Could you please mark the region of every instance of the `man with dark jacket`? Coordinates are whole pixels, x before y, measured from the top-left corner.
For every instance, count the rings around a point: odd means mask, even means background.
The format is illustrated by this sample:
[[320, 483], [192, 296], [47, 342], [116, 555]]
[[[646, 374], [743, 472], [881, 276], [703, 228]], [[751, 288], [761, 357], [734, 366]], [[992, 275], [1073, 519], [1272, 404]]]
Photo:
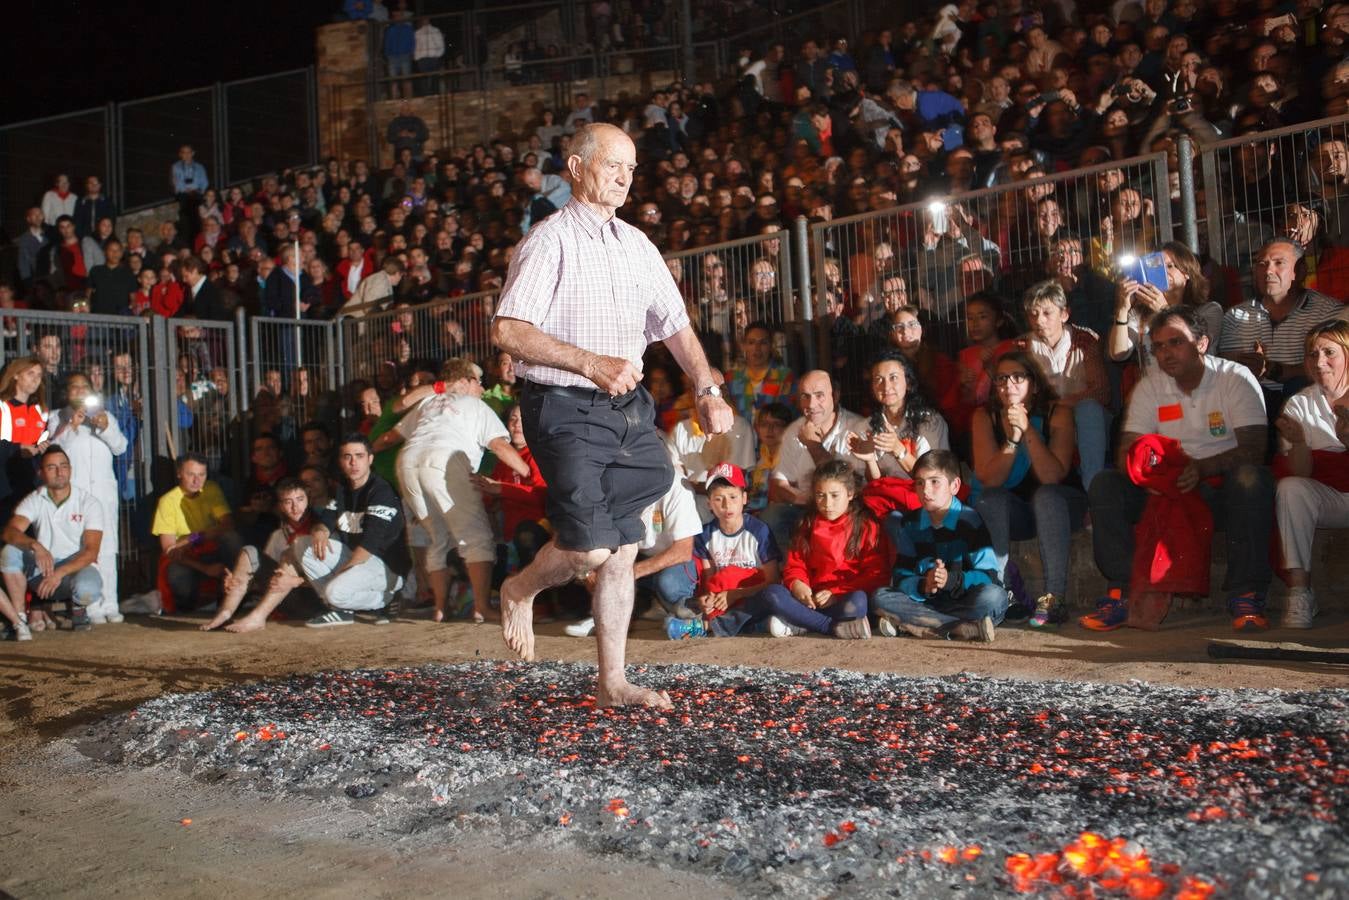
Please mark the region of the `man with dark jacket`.
[[82, 239], [95, 233], [97, 222], [104, 217], [116, 220], [117, 210], [112, 200], [101, 194], [102, 185], [99, 177], [90, 175], [86, 181], [85, 194], [77, 200], [73, 217], [75, 223], [77, 236]]
[[218, 286], [207, 277], [207, 264], [197, 256], [189, 256], [182, 264], [182, 274], [186, 295], [179, 313], [179, 317], [200, 319], [211, 321], [228, 321], [232, 319], [232, 312], [225, 302], [223, 295]]
[[90, 290], [90, 312], [95, 314], [112, 315], [123, 313], [129, 308], [131, 295], [138, 290], [136, 278], [123, 261], [124, 249], [120, 241], [113, 238], [104, 246], [105, 262], [92, 268], [88, 277], [88, 286]]

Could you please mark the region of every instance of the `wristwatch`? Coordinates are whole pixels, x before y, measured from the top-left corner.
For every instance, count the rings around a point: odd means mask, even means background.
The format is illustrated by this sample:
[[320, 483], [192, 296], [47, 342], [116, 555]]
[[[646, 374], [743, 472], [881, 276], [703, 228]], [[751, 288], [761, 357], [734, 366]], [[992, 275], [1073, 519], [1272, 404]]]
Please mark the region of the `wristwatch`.
[[703, 387], [696, 392], [695, 399], [699, 400], [709, 396], [719, 398], [723, 397], [720, 387], [715, 384]]

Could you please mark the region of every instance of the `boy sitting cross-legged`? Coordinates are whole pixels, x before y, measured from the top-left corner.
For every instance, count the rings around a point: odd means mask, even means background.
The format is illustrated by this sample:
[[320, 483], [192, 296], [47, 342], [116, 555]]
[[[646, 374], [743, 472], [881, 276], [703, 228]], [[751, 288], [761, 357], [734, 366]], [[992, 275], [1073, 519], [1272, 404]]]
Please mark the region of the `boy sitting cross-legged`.
[[902, 632], [919, 636], [945, 637], [987, 642], [994, 640], [994, 626], [1002, 621], [1008, 604], [1006, 591], [999, 582], [997, 562], [988, 532], [972, 506], [964, 506], [955, 495], [961, 485], [959, 459], [950, 450], [938, 449], [923, 454], [915, 463], [913, 475], [921, 505], [917, 510], [889, 515], [885, 525], [898, 554], [891, 587], [878, 590], [873, 599], [881, 636], [895, 636]]

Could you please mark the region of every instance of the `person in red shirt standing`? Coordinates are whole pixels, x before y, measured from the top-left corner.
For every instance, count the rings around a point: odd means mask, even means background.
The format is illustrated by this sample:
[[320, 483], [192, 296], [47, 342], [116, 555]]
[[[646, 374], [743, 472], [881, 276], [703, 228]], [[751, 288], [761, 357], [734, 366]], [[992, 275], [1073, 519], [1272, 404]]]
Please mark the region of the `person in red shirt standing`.
[[[44, 368], [43, 361], [33, 355], [11, 361], [0, 374], [0, 521], [9, 521], [18, 503], [36, 488], [36, 459], [47, 446], [47, 413], [43, 402]], [[45, 615], [37, 612], [29, 624], [34, 630], [41, 631], [48, 625]]]

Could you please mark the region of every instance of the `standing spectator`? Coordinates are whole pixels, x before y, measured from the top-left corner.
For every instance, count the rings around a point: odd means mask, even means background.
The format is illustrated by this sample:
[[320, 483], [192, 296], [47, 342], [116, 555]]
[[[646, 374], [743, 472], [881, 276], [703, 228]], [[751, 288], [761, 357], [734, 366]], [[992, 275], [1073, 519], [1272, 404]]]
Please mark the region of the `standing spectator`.
[[57, 175], [53, 187], [44, 194], [41, 203], [41, 210], [45, 224], [49, 227], [55, 227], [57, 221], [62, 215], [73, 216], [76, 208], [77, 199], [71, 190], [70, 179], [65, 173]]
[[[443, 33], [427, 16], [423, 16], [418, 20], [413, 55], [413, 63], [417, 73], [433, 73], [438, 72], [445, 67], [447, 50]], [[439, 76], [418, 78], [417, 87], [417, 95], [439, 94]]]
[[521, 172], [520, 181], [530, 191], [524, 210], [520, 225], [522, 234], [527, 234], [530, 227], [567, 204], [571, 197], [571, 184], [560, 176], [555, 174], [544, 174], [536, 167], [530, 167]]
[[90, 175], [85, 181], [85, 194], [77, 200], [73, 216], [77, 235], [82, 238], [94, 234], [101, 219], [115, 220], [117, 213], [116, 207], [110, 199], [102, 195], [102, 186], [99, 177]]
[[88, 280], [90, 312], [101, 315], [114, 315], [126, 312], [138, 287], [137, 280], [123, 260], [124, 248], [120, 241], [111, 238], [104, 247], [105, 263], [93, 267], [89, 274]]
[[[114, 459], [125, 453], [128, 445], [115, 416], [110, 415], [102, 400], [94, 394], [92, 384], [84, 374], [72, 374], [67, 382], [67, 407], [54, 413], [53, 441], [64, 449], [72, 467], [71, 484], [89, 495], [100, 506], [106, 527], [99, 548], [96, 565], [102, 584], [101, 601], [88, 609], [92, 624], [119, 623], [123, 618], [118, 607], [119, 494]], [[86, 403], [90, 397], [95, 403]]]
[[215, 321], [230, 321], [233, 317], [217, 284], [208, 278], [208, 266], [200, 257], [190, 256], [182, 263], [183, 283], [186, 288], [178, 314], [187, 317]]
[[51, 246], [52, 239], [44, 223], [44, 214], [40, 208], [34, 207], [28, 210], [25, 217], [27, 228], [17, 239], [18, 257], [17, 266], [20, 280], [25, 289], [31, 288], [32, 283], [39, 270], [39, 260], [43, 255], [43, 251]]
[[578, 92], [575, 97], [573, 103], [573, 108], [564, 121], [563, 126], [563, 133], [570, 135], [582, 126], [594, 122], [596, 118], [596, 108], [591, 104], [589, 95], [584, 92]]
[[383, 49], [388, 68], [388, 75], [391, 80], [389, 98], [411, 98], [411, 83], [406, 80], [412, 71], [412, 60], [416, 45], [416, 35], [409, 14], [406, 10], [397, 10], [384, 32]]
[[724, 389], [728, 400], [742, 419], [752, 422], [757, 410], [772, 402], [794, 403], [796, 390], [796, 376], [789, 367], [773, 360], [773, 331], [764, 321], [754, 321], [746, 327], [740, 342], [745, 362], [726, 371]]
[[431, 135], [425, 121], [412, 112], [411, 104], [405, 102], [399, 103], [398, 114], [390, 122], [386, 131], [386, 139], [392, 145], [394, 158], [398, 159], [404, 149], [410, 150], [412, 160], [419, 162], [424, 158], [424, 145]]
[[12, 360], [0, 375], [0, 520], [7, 521], [17, 503], [35, 487], [34, 461], [46, 440], [48, 416], [45, 408], [44, 361], [35, 355]]
[[179, 205], [178, 231], [190, 242], [195, 239], [201, 228], [201, 220], [198, 210], [203, 193], [209, 185], [209, 179], [205, 167], [196, 161], [193, 146], [184, 143], [178, 150], [178, 159], [171, 167], [171, 183]]
[[114, 457], [114, 468], [119, 487], [119, 495], [123, 501], [131, 501], [137, 498], [135, 447], [141, 431], [142, 401], [137, 381], [134, 360], [130, 353], [122, 352], [112, 356], [113, 382], [105, 402], [106, 408], [115, 420], [128, 445], [126, 451]]

